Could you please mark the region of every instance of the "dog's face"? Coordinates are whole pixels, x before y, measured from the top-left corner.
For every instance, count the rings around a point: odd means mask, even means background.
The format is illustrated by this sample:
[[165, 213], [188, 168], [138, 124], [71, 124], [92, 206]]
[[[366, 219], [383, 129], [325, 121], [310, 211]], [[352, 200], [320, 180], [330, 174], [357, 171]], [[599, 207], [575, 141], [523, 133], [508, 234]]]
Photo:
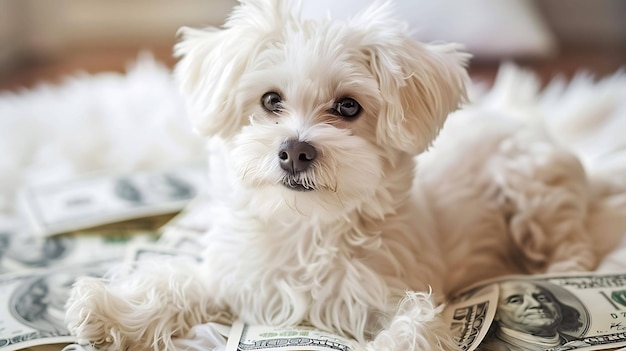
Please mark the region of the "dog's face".
[[[213, 29], [203, 30], [183, 29], [183, 40], [176, 46], [176, 54], [183, 57], [176, 68], [176, 74], [188, 103], [189, 112], [197, 130], [208, 136], [217, 136], [226, 141], [229, 161], [241, 186], [255, 190], [264, 208], [274, 211], [284, 205], [298, 213], [329, 215], [339, 215], [369, 202], [381, 202], [374, 197], [385, 189], [384, 181], [404, 181], [410, 187], [412, 168], [399, 166], [425, 149], [436, 136], [448, 113], [457, 108], [464, 95], [466, 55], [456, 53], [454, 46], [426, 46], [410, 39], [403, 26], [390, 18], [388, 5], [377, 4], [349, 22], [302, 20], [294, 16], [286, 1], [242, 1], [221, 30]], [[396, 169], [407, 175], [394, 177]]]

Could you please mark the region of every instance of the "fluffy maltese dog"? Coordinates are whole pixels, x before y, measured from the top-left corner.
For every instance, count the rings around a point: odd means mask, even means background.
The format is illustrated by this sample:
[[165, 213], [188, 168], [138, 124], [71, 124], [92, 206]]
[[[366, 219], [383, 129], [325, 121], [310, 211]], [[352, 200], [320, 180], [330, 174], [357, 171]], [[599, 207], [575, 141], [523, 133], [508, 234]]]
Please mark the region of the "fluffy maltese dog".
[[428, 45], [412, 40], [404, 24], [393, 19], [388, 4], [377, 3], [348, 21], [303, 20], [290, 8], [289, 1], [246, 0], [237, 7], [221, 29], [182, 29], [182, 40], [174, 49], [181, 58], [175, 71], [196, 129], [209, 139], [211, 210], [205, 214], [212, 227], [204, 236], [203, 261], [180, 258], [140, 265], [130, 274], [109, 279], [83, 278], [76, 283], [68, 303], [67, 322], [74, 335], [109, 350], [174, 350], [173, 338], [185, 336], [195, 324], [240, 319], [247, 323], [281, 326], [307, 324], [356, 339], [359, 348], [371, 350], [407, 350], [456, 349], [441, 313], [445, 294], [482, 279], [508, 273], [592, 268], [596, 261], [587, 245], [583, 219], [586, 200], [585, 175], [577, 159], [550, 143], [543, 135], [497, 115], [473, 117], [471, 107], [448, 124], [432, 150], [424, 151], [433, 143], [449, 114], [464, 102], [468, 77], [465, 67], [469, 57], [452, 44]]

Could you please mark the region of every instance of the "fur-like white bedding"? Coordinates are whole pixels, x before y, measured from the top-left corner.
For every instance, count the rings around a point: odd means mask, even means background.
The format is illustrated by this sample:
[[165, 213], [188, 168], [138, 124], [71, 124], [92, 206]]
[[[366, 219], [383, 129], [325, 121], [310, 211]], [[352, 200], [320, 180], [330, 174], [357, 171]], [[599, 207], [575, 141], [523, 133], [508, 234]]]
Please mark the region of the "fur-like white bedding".
[[[43, 183], [71, 178], [82, 173], [97, 170], [130, 171], [154, 169], [204, 160], [204, 147], [201, 139], [194, 134], [187, 120], [183, 104], [168, 68], [145, 56], [131, 67], [126, 74], [110, 73], [72, 76], [59, 85], [43, 84], [31, 90], [0, 94], [0, 214], [13, 217], [16, 191], [24, 184]], [[592, 230], [603, 239], [599, 250], [607, 255], [598, 270], [626, 270], [626, 98], [626, 73], [619, 72], [600, 80], [582, 72], [570, 81], [556, 79], [540, 91], [538, 80], [532, 72], [525, 72], [511, 65], [504, 65], [494, 86], [490, 88], [475, 83], [470, 95], [474, 103], [485, 109], [514, 111], [521, 119], [541, 125], [557, 140], [573, 150], [580, 158], [592, 182], [601, 178], [606, 183], [600, 191], [604, 201], [595, 208], [590, 209]]]

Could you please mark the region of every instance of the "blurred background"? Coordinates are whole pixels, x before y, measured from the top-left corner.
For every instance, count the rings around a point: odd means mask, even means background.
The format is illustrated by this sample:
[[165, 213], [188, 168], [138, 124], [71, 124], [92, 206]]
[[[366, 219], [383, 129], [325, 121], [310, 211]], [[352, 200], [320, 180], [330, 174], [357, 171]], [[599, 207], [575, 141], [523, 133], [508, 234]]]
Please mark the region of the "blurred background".
[[[0, 0], [0, 90], [17, 90], [43, 82], [55, 82], [65, 76], [78, 72], [123, 71], [127, 65], [135, 59], [140, 51], [150, 51], [160, 61], [171, 67], [175, 62], [170, 51], [176, 39], [176, 30], [182, 26], [219, 26], [235, 4], [233, 0]], [[626, 1], [618, 0], [438, 0], [397, 0], [398, 13], [416, 29], [416, 38], [427, 41], [438, 40], [462, 42], [474, 56], [470, 69], [474, 77], [489, 80], [493, 78], [499, 62], [508, 60], [535, 69], [545, 81], [557, 74], [570, 75], [577, 70], [584, 69], [601, 76], [611, 73], [623, 66], [626, 61]], [[313, 17], [330, 12], [335, 17], [345, 17], [363, 7], [372, 1], [351, 0], [304, 0], [303, 15]]]

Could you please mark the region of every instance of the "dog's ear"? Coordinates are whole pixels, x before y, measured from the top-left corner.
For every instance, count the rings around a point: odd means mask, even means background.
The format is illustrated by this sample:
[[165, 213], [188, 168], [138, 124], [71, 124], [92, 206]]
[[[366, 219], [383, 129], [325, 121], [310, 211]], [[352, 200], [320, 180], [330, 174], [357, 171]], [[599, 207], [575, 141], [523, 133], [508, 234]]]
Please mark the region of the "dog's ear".
[[238, 82], [247, 69], [252, 59], [279, 34], [281, 29], [292, 16], [288, 0], [242, 0], [234, 10], [221, 28], [196, 29], [184, 27], [178, 32], [182, 39], [174, 46], [174, 55], [180, 58], [175, 68], [175, 75], [187, 104], [187, 109], [195, 129], [201, 134], [209, 136], [216, 135], [227, 137], [231, 135], [246, 123], [248, 116], [242, 116], [243, 104], [239, 95]]
[[353, 19], [349, 23], [356, 36], [360, 52], [365, 55], [371, 70], [378, 82], [383, 101], [377, 124], [377, 138], [382, 144], [414, 154], [424, 151], [436, 137], [448, 114], [458, 108], [460, 104], [466, 100], [466, 85], [469, 79], [465, 66], [471, 55], [458, 51], [459, 45], [451, 44], [427, 45], [416, 41], [410, 37], [406, 24], [393, 19], [391, 4], [377, 2]]

